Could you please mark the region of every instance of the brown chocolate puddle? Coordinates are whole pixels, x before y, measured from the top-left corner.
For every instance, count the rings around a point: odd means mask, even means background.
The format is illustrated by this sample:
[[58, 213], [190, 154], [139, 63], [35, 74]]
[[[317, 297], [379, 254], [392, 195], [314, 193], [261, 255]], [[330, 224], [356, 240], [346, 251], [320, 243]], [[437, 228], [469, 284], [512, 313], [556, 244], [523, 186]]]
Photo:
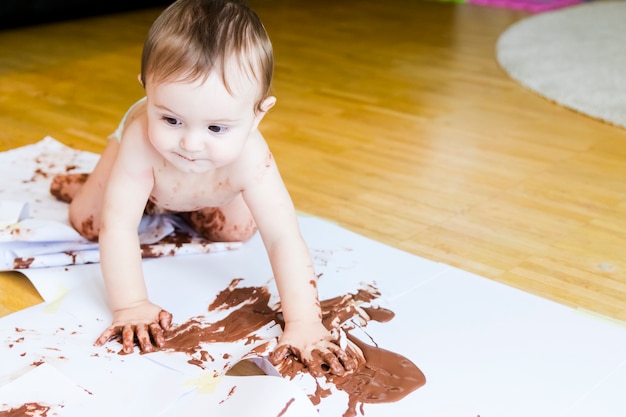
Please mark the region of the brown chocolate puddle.
[[363, 403], [385, 403], [399, 401], [407, 395], [425, 384], [426, 380], [424, 375], [420, 369], [408, 359], [396, 353], [366, 344], [347, 333], [349, 340], [357, 345], [362, 351], [366, 362], [353, 374], [343, 377], [331, 376], [331, 380], [337, 388], [345, 392], [349, 395], [348, 409], [343, 416], [348, 417], [356, 416], [356, 408], [361, 402], [361, 414], [364, 415], [363, 408]]
[[[354, 294], [350, 293], [321, 302], [323, 322], [328, 329], [342, 328], [349, 340], [347, 351], [360, 359], [358, 369], [352, 373], [341, 377], [330, 374], [325, 374], [326, 381], [349, 395], [348, 407], [342, 417], [352, 417], [357, 415], [357, 407], [363, 416], [365, 403], [386, 403], [398, 401], [425, 384], [426, 380], [421, 370], [404, 356], [363, 342], [350, 333], [357, 324], [363, 328], [370, 321], [387, 322], [395, 316], [389, 309], [364, 305], [370, 303], [381, 295], [375, 287], [369, 286]], [[211, 324], [202, 316], [194, 317], [166, 332], [166, 341], [161, 350], [183, 352], [190, 356], [189, 363], [204, 368], [206, 362], [214, 360], [202, 346], [203, 343], [234, 342], [246, 339], [246, 345], [262, 339], [254, 333], [272, 323], [283, 324], [281, 312], [269, 306], [271, 295], [267, 287], [237, 287], [243, 279], [234, 279], [227, 288], [219, 293], [207, 310], [212, 311], [236, 309], [224, 318]], [[307, 367], [294, 356], [288, 356], [276, 367], [283, 376], [292, 379], [300, 373], [308, 373]], [[329, 389], [323, 389], [316, 378], [316, 392], [309, 397], [315, 406], [332, 393]], [[265, 353], [269, 342], [253, 349], [250, 353]]]

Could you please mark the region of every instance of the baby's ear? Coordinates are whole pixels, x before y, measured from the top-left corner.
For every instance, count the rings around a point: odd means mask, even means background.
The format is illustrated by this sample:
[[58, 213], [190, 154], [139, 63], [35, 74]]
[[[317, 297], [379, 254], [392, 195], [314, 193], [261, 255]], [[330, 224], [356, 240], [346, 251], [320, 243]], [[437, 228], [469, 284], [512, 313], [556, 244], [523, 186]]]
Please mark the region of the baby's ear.
[[272, 96], [268, 96], [259, 106], [260, 112], [265, 113], [268, 111], [275, 105], [276, 101], [276, 97]]
[[255, 115], [255, 119], [253, 129], [257, 128], [260, 122], [268, 111], [275, 105], [276, 101], [276, 97], [270, 96], [265, 99], [261, 103], [256, 110]]
[[141, 75], [142, 74], [138, 74], [137, 76], [138, 82], [139, 82], [141, 86], [145, 88], [145, 87], [142, 80]]

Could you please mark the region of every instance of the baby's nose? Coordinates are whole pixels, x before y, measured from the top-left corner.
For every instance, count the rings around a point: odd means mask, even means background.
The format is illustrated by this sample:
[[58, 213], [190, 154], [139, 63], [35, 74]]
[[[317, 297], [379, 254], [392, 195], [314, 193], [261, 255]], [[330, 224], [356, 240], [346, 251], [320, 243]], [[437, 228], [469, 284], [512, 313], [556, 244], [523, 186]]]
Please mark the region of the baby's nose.
[[202, 137], [198, 133], [189, 132], [181, 139], [180, 143], [180, 147], [186, 151], [191, 152], [202, 150], [204, 146], [204, 141]]

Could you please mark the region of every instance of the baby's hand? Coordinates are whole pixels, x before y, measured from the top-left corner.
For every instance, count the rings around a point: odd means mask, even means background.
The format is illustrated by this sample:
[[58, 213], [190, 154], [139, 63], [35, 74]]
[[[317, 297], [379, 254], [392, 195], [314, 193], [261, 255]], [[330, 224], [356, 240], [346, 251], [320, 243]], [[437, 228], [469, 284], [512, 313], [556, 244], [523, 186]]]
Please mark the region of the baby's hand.
[[94, 344], [100, 346], [112, 339], [121, 336], [123, 353], [132, 353], [136, 339], [141, 352], [146, 353], [163, 346], [165, 340], [164, 335], [164, 330], [168, 330], [172, 321], [172, 314], [145, 300], [142, 304], [132, 307], [115, 311], [112, 325], [107, 328], [98, 338]]
[[359, 359], [349, 354], [339, 346], [338, 336], [334, 336], [319, 322], [312, 323], [297, 323], [287, 324], [277, 347], [269, 356], [270, 362], [280, 370], [286, 365], [289, 360], [295, 356], [309, 371], [315, 377], [321, 377], [328, 373], [339, 376], [343, 376], [356, 370], [359, 364]]

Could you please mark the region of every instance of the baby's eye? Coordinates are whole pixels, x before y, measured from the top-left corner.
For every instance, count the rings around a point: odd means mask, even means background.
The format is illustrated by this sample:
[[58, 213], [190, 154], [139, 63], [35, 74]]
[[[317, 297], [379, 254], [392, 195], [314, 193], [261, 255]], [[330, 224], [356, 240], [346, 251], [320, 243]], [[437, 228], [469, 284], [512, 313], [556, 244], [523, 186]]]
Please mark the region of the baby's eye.
[[216, 125], [210, 125], [208, 128], [211, 132], [216, 133], [223, 133], [227, 130], [226, 126]]
[[179, 124], [180, 123], [176, 118], [168, 117], [164, 116], [163, 119], [167, 124], [174, 126]]

